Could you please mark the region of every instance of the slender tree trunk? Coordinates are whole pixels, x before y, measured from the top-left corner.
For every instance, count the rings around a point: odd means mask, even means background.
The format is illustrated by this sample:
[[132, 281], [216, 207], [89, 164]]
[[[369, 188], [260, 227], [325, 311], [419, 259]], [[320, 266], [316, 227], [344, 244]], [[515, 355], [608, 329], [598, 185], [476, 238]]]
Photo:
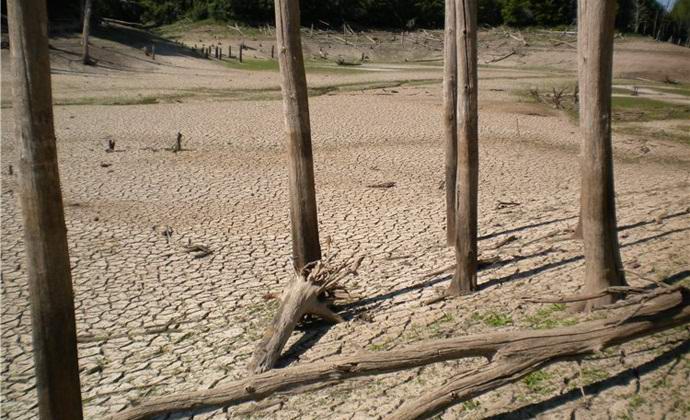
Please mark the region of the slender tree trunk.
[[288, 141], [290, 208], [292, 235], [293, 256], [295, 268], [300, 272], [307, 264], [321, 259], [321, 251], [319, 241], [316, 198], [315, 193], [312, 150], [306, 79], [304, 67], [300, 33], [299, 0], [276, 0], [275, 4], [278, 57], [282, 85], [284, 115]]
[[477, 231], [478, 183], [478, 116], [477, 93], [477, 0], [456, 0], [457, 55], [458, 77], [457, 111], [458, 119], [458, 152], [456, 228], [456, 273], [448, 291], [452, 295], [465, 294], [477, 289]]
[[[583, 78], [584, 47], [587, 41], [585, 8], [584, 3], [587, 0], [578, 0], [577, 13], [577, 51], [578, 73], [578, 96], [580, 133], [582, 136], [583, 116], [582, 110], [585, 106], [586, 98], [582, 88], [584, 83]], [[574, 229], [573, 239], [583, 239], [582, 224], [582, 207], [580, 204], [580, 210], [577, 223]], [[584, 149], [581, 148], [579, 158], [580, 162], [583, 157]]]
[[444, 59], [444, 79], [443, 84], [444, 106], [444, 124], [446, 145], [445, 158], [446, 217], [447, 223], [446, 229], [447, 243], [450, 247], [455, 245], [456, 201], [457, 153], [458, 146], [457, 117], [457, 52], [455, 0], [445, 0]]
[[[577, 42], [581, 48], [579, 55], [579, 73], [581, 81], [580, 91], [584, 100], [580, 102], [580, 122], [583, 138], [581, 164], [582, 179], [581, 190], [581, 218], [584, 243], [585, 265], [585, 294], [597, 292], [611, 286], [625, 285], [617, 235], [611, 131], [611, 92], [614, 25], [616, 4], [615, 0], [580, 0], [584, 15], [583, 26], [577, 35], [584, 37]], [[610, 294], [599, 299], [588, 301], [583, 308], [587, 310], [610, 303], [613, 299]]]
[[8, 0], [9, 30], [14, 77], [13, 90], [16, 135], [20, 142], [20, 200], [23, 218], [32, 319], [33, 341], [39, 416], [42, 419], [80, 420], [82, 416], [73, 295], [65, 224], [58, 170], [53, 120], [49, 54], [48, 50], [46, 2], [42, 0]]
[[85, 0], [84, 6], [83, 23], [82, 43], [83, 48], [82, 53], [82, 60], [83, 64], [91, 64], [91, 59], [89, 53], [89, 47], [90, 25], [91, 20], [92, 0]]

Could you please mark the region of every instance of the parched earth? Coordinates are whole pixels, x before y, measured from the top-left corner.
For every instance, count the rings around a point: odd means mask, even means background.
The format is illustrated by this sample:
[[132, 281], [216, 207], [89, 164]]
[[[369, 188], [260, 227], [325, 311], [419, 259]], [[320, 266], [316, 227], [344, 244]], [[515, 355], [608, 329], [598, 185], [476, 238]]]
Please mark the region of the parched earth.
[[[280, 290], [291, 274], [286, 158], [278, 75], [274, 69], [246, 71], [238, 65], [202, 59], [172, 44], [159, 45], [155, 62], [143, 54], [138, 43], [123, 44], [117, 36], [132, 30], [114, 27], [93, 41], [98, 67], [84, 67], [78, 62], [76, 37], [52, 38], [55, 121], [74, 282], [83, 399], [86, 418], [99, 419], [153, 396], [214, 387], [247, 375], [244, 366], [277, 305], [263, 296]], [[453, 252], [445, 247], [440, 62], [373, 62], [346, 68], [310, 60], [311, 114], [320, 232], [341, 255], [365, 255], [360, 274], [347, 282], [353, 300], [339, 309], [348, 322], [333, 326], [315, 322], [304, 325], [289, 341], [281, 365], [294, 365], [360, 351], [382, 351], [427, 339], [497, 330], [544, 328], [574, 324], [602, 314], [572, 315], [559, 305], [525, 303], [524, 297], [569, 295], [579, 292], [583, 273], [582, 245], [570, 237], [577, 215], [579, 134], [572, 117], [561, 111], [525, 99], [520, 93], [532, 87], [574, 83], [574, 50], [567, 45], [527, 48], [518, 56], [480, 67], [480, 257], [500, 259], [479, 273], [479, 293], [426, 306], [421, 304], [448, 284], [449, 275], [426, 275], [453, 262]], [[690, 414], [690, 330], [685, 326], [596, 354], [579, 364], [565, 361], [530, 375], [521, 381], [447, 410], [441, 418], [688, 418]], [[676, 137], [617, 130], [614, 135], [617, 201], [623, 259], [631, 285], [649, 286], [643, 278], [690, 285], [690, 144]], [[10, 97], [9, 54], [2, 50], [2, 419], [28, 419], [37, 417], [26, 272], [16, 174], [8, 173], [17, 156]], [[486, 363], [478, 358], [344, 382], [222, 409], [177, 415], [171, 418], [377, 418], [465, 370]], [[687, 89], [655, 82], [690, 63], [690, 50], [633, 38], [617, 42], [616, 71], [622, 85], [645, 84], [644, 89]], [[501, 33], [482, 34], [482, 61], [501, 54], [490, 49]], [[689, 127], [687, 118], [644, 122], [661, 129]], [[188, 245], [206, 245], [213, 253], [201, 258], [186, 251]], [[183, 134], [183, 152], [170, 153], [177, 131]], [[104, 142], [115, 140], [115, 152], [106, 154]], [[366, 186], [391, 181], [395, 187], [383, 189]], [[682, 94], [673, 94], [674, 106], [682, 106]]]

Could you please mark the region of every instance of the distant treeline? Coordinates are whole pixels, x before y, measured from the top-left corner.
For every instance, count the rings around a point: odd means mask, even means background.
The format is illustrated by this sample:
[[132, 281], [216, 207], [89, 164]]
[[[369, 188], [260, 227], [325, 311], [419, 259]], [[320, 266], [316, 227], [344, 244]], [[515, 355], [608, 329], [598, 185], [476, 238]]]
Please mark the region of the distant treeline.
[[[422, 28], [442, 28], [444, 20], [444, 0], [301, 0], [302, 24], [306, 26], [313, 25], [319, 28], [339, 29], [344, 22], [355, 28], [409, 29]], [[239, 22], [251, 25], [272, 24], [274, 19], [274, 0], [93, 0], [97, 15], [158, 25], [174, 22], [181, 19], [201, 20], [208, 19]], [[670, 11], [666, 8], [672, 0], [661, 0], [663, 4], [656, 0], [618, 0], [617, 29], [621, 31], [649, 35], [661, 40], [686, 44], [690, 35], [690, 0], [678, 0]], [[505, 25], [517, 27], [535, 26], [555, 27], [575, 24], [577, 0], [478, 0], [478, 18], [481, 25], [492, 26]], [[81, 0], [49, 0], [49, 8], [56, 13], [78, 10]]]

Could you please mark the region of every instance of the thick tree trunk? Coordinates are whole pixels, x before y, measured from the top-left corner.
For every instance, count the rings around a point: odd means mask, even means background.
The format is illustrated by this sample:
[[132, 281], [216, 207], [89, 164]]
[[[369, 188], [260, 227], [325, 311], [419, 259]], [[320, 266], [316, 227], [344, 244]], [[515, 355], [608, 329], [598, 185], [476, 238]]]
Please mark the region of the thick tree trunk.
[[458, 157], [456, 211], [456, 273], [447, 292], [452, 295], [466, 294], [477, 289], [477, 225], [478, 189], [478, 138], [477, 73], [477, 0], [456, 0], [457, 56], [458, 73], [457, 90]]
[[89, 53], [89, 46], [90, 26], [91, 20], [92, 0], [85, 0], [84, 6], [83, 21], [82, 46], [83, 47], [82, 54], [82, 62], [87, 65], [91, 63], [91, 59]]
[[[585, 259], [585, 281], [584, 294], [596, 293], [610, 286], [625, 285], [617, 235], [611, 131], [611, 91], [614, 24], [616, 0], [580, 0], [583, 16], [581, 28], [578, 32], [579, 62], [580, 92], [583, 99], [580, 103], [580, 124], [583, 137], [581, 163], [581, 218]], [[612, 294], [595, 300], [587, 301], [582, 308], [587, 310], [610, 303], [615, 298]]]
[[82, 419], [73, 293], [63, 208], [58, 169], [53, 119], [49, 53], [48, 48], [46, 3], [42, 0], [8, 0], [8, 21], [14, 79], [13, 92], [16, 136], [20, 142], [19, 183], [24, 232], [32, 319], [33, 342], [39, 415], [40, 419]]
[[474, 397], [504, 384], [518, 379], [530, 371], [559, 360], [579, 358], [612, 346], [690, 322], [690, 292], [684, 288], [670, 288], [660, 290], [641, 299], [642, 303], [632, 305], [620, 315], [561, 328], [549, 330], [507, 331], [422, 342], [402, 349], [382, 352], [366, 352], [350, 356], [335, 357], [327, 361], [307, 364], [268, 372], [239, 380], [214, 389], [170, 395], [149, 400], [113, 416], [112, 420], [127, 420], [142, 419], [166, 413], [216, 406], [227, 406], [265, 398], [276, 393], [289, 391], [310, 384], [392, 372], [460, 358], [483, 357], [495, 361], [477, 371], [463, 374], [433, 395], [445, 395], [443, 404], [434, 404], [434, 399], [424, 395], [425, 404], [421, 401], [404, 405], [401, 409], [403, 415], [413, 418], [409, 413], [418, 406], [422, 417], [457, 402]]
[[278, 48], [285, 122], [288, 139], [290, 206], [294, 267], [299, 273], [307, 264], [321, 259], [314, 180], [313, 163], [307, 89], [300, 34], [299, 0], [275, 0], [277, 46]]
[[456, 221], [456, 192], [458, 136], [457, 127], [457, 53], [455, 0], [445, 0], [445, 9], [444, 50], [444, 74], [443, 87], [444, 109], [444, 130], [446, 144], [445, 159], [446, 217], [446, 233], [448, 246], [454, 246], [456, 241], [455, 225]]

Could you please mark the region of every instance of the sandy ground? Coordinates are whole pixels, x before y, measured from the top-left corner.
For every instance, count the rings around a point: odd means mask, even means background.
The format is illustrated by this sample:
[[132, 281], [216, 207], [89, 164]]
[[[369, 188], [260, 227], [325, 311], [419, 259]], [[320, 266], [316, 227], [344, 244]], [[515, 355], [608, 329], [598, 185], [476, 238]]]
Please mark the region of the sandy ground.
[[[243, 376], [251, 351], [276, 306], [262, 295], [279, 291], [291, 274], [285, 140], [276, 72], [234, 69], [169, 46], [159, 46], [155, 62], [141, 52], [141, 44], [124, 45], [111, 33], [93, 41], [99, 66], [84, 68], [76, 60], [77, 41], [72, 37], [53, 38], [53, 80], [55, 103], [55, 120], [75, 290], [81, 376], [86, 418], [99, 419], [151, 396], [214, 387]], [[480, 246], [482, 258], [498, 256], [501, 261], [479, 272], [479, 293], [429, 306], [419, 305], [448, 284], [449, 276], [423, 276], [454, 261], [452, 252], [445, 247], [440, 64], [370, 62], [367, 66], [384, 71], [334, 69], [309, 72], [310, 87], [351, 86], [314, 94], [310, 100], [320, 232], [341, 252], [366, 255], [360, 276], [349, 281], [349, 291], [360, 298], [340, 309], [348, 322], [334, 326], [314, 323], [293, 334], [281, 365], [293, 365], [359, 351], [392, 349], [425, 339], [478, 332], [569, 325], [599, 315], [570, 315], [559, 306], [524, 303], [520, 298], [578, 293], [584, 268], [581, 243], [568, 239], [577, 216], [579, 134], [571, 119], [560, 111], [519, 100], [513, 92], [540, 83], [570, 83], [574, 78], [574, 50], [566, 46], [548, 51], [540, 47], [480, 69]], [[589, 357], [580, 365], [564, 361], [522, 381], [447, 410], [441, 418], [654, 418], [681, 419], [690, 417], [690, 330], [682, 327]], [[648, 285], [637, 276], [690, 284], [690, 146], [681, 142], [615, 134], [617, 200], [623, 260], [632, 285]], [[2, 419], [36, 418], [30, 318], [16, 175], [7, 174], [18, 154], [9, 95], [8, 51], [2, 50]], [[173, 416], [177, 418], [377, 418], [465, 369], [482, 365], [483, 360], [464, 360], [353, 381], [230, 408]], [[677, 68], [690, 60], [689, 50], [640, 40], [625, 40], [617, 44], [616, 71], [679, 78]], [[214, 252], [198, 260], [184, 250], [186, 244], [205, 244]], [[179, 130], [184, 136], [182, 153], [167, 152]], [[489, 34], [480, 58], [501, 55], [485, 46], [492, 42]], [[371, 189], [366, 185], [394, 180], [391, 189]], [[116, 141], [116, 152], [106, 154], [103, 143], [109, 139]], [[160, 233], [168, 228], [173, 232], [169, 240]]]

